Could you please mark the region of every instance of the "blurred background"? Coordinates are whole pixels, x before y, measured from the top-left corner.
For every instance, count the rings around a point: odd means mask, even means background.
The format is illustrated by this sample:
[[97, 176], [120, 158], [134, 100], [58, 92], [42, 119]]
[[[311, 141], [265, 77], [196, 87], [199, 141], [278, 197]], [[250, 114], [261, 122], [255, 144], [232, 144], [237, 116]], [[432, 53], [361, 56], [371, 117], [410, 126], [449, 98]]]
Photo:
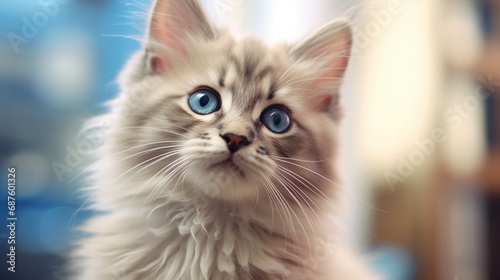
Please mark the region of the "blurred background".
[[[372, 0], [368, 1], [322, 0], [204, 0], [203, 4], [214, 21], [239, 33], [255, 34], [271, 42], [296, 41], [313, 29], [336, 17], [349, 17], [353, 23], [356, 36], [352, 59], [343, 90], [343, 102], [346, 108], [341, 165], [344, 175], [346, 217], [341, 219], [342, 229], [347, 233], [345, 242], [362, 252], [370, 253], [373, 267], [392, 280], [496, 280], [500, 279], [500, 96], [500, 0]], [[80, 237], [75, 228], [92, 214], [81, 207], [84, 202], [77, 190], [83, 185], [78, 175], [91, 161], [89, 153], [103, 141], [97, 132], [79, 133], [86, 119], [104, 112], [102, 104], [117, 95], [116, 77], [125, 62], [141, 45], [135, 38], [141, 38], [150, 2], [97, 0], [24, 0], [0, 2], [0, 168], [1, 180], [0, 200], [6, 204], [0, 207], [0, 279], [57, 279], [72, 241]], [[16, 273], [7, 272], [7, 204], [7, 167], [16, 167], [17, 179]]]

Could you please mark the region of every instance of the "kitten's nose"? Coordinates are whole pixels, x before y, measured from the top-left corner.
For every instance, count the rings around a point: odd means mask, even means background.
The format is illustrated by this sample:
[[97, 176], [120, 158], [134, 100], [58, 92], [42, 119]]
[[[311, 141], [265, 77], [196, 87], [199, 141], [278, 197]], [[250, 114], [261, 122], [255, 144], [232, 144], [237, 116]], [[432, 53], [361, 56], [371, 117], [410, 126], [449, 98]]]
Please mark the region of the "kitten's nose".
[[250, 144], [250, 143], [246, 137], [229, 133], [220, 136], [226, 141], [228, 148], [229, 149], [231, 153], [235, 153], [237, 151], [241, 148]]

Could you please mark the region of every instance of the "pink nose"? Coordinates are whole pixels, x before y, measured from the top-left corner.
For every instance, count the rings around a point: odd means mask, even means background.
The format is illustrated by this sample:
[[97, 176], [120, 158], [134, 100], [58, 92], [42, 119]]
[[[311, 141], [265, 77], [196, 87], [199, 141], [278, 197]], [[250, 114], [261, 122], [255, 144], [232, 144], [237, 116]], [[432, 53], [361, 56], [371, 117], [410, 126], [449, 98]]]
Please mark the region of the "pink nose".
[[250, 143], [246, 137], [228, 133], [220, 136], [226, 141], [228, 148], [232, 154], [236, 152], [241, 148], [245, 146], [248, 146]]

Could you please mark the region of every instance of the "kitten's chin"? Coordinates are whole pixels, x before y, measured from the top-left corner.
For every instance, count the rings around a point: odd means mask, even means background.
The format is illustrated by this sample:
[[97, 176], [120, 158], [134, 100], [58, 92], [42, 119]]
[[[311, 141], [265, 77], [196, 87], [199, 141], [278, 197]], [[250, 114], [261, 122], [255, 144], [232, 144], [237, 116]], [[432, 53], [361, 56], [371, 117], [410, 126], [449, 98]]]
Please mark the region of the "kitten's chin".
[[231, 201], [235, 201], [254, 198], [259, 194], [259, 185], [256, 179], [257, 175], [247, 173], [237, 164], [230, 159], [216, 163], [208, 167], [202, 168], [205, 170], [198, 170], [196, 178], [194, 182], [195, 187], [207, 196], [211, 198]]

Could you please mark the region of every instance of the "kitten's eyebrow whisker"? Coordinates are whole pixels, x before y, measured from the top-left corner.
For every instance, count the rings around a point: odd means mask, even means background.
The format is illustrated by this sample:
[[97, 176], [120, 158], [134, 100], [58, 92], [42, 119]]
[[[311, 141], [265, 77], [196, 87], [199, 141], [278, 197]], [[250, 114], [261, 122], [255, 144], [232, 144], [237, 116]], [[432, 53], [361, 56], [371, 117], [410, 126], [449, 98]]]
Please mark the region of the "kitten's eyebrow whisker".
[[343, 79], [342, 78], [328, 77], [322, 77], [320, 78], [314, 77], [310, 78], [304, 79], [294, 81], [293, 83], [289, 83], [285, 86], [291, 86], [296, 84], [299, 83], [310, 81], [315, 81], [322, 80], [338, 82], [340, 83]]
[[[323, 73], [328, 71], [329, 70], [340, 70], [347, 69], [344, 67], [317, 67], [319, 68], [314, 71], [305, 73], [294, 78], [286, 82], [283, 86], [290, 86], [300, 82], [311, 80], [315, 80], [322, 79], [314, 76], [316, 76]], [[333, 55], [335, 56], [327, 56], [329, 57], [324, 56], [320, 57], [323, 59], [333, 57], [337, 58], [342, 57], [348, 57], [346, 56], [337, 56]], [[334, 77], [328, 79], [343, 80], [343, 78], [332, 78]], [[308, 77], [307, 76], [312, 77], [309, 79], [299, 79], [303, 77]], [[281, 82], [282, 80], [278, 81]], [[321, 63], [323, 62], [318, 62]]]
[[[292, 79], [286, 82], [284, 86], [290, 85], [288, 84], [293, 81], [298, 79], [299, 78], [307, 76], [313, 76], [314, 74], [320, 72], [318, 71], [315, 71], [311, 72], [305, 73], [296, 77], [295, 77]], [[282, 79], [284, 79], [288, 77], [292, 72], [286, 77]], [[279, 81], [282, 82], [282, 80]]]
[[294, 87], [294, 90], [299, 91], [302, 93], [310, 92], [312, 93], [317, 92], [311, 89], [298, 87]]
[[[293, 72], [287, 73], [294, 68], [298, 63], [297, 61], [294, 61], [286, 70], [281, 76], [278, 80], [276, 84], [280, 84], [283, 80], [289, 77]], [[272, 90], [276, 90], [276, 85], [275, 85]]]

